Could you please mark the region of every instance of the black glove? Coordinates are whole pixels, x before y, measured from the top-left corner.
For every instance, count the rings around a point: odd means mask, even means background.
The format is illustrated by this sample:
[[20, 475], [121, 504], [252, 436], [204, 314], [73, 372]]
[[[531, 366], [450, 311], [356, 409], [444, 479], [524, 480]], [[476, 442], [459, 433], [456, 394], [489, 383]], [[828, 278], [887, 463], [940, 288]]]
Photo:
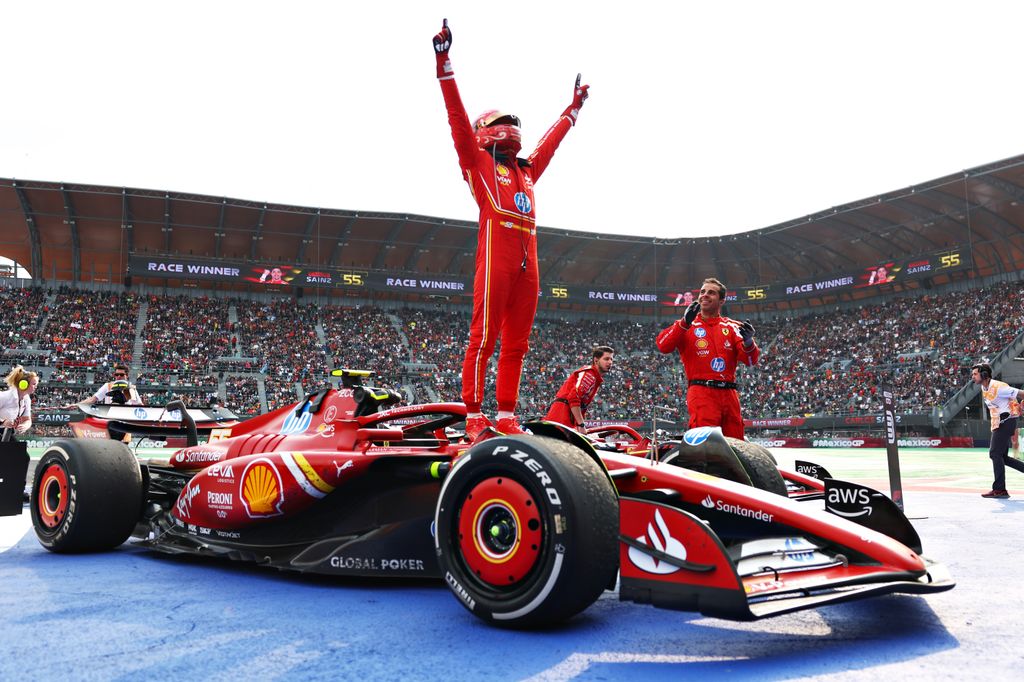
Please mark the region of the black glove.
[[697, 316], [700, 311], [700, 302], [695, 301], [686, 308], [683, 318], [684, 327], [689, 328]]
[[433, 44], [436, 53], [440, 54], [447, 53], [451, 47], [452, 39], [452, 33], [448, 26], [446, 17], [443, 21], [442, 29], [433, 38]]
[[447, 55], [452, 43], [452, 34], [447, 24], [447, 19], [443, 19], [443, 28], [433, 38], [433, 44], [437, 65], [437, 78], [443, 78], [453, 75], [453, 70]]
[[751, 346], [753, 343], [753, 339], [755, 332], [753, 325], [748, 321], [744, 321], [739, 326], [739, 332], [745, 346]]
[[588, 96], [589, 85], [581, 85], [581, 74], [578, 74], [576, 80], [573, 92], [573, 102], [563, 111], [563, 116], [569, 116], [574, 126], [577, 120], [579, 112]]

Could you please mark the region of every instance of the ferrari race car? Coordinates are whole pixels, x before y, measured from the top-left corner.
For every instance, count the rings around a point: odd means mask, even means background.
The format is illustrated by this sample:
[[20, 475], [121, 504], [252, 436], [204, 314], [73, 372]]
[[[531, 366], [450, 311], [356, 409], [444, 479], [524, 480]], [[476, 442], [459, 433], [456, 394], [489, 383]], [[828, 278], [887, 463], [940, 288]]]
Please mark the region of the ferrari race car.
[[726, 441], [718, 429], [692, 429], [669, 452], [641, 457], [548, 422], [529, 423], [532, 436], [484, 434], [471, 444], [450, 440], [447, 427], [465, 420], [465, 405], [458, 403], [394, 406], [400, 396], [362, 384], [369, 372], [334, 370], [343, 387], [327, 387], [293, 405], [241, 423], [207, 443], [182, 448], [166, 459], [139, 462], [122, 443], [110, 440], [62, 440], [47, 450], [38, 463], [29, 507], [37, 537], [44, 547], [57, 553], [108, 550], [128, 541], [161, 552], [216, 556], [294, 571], [349, 576], [438, 577], [465, 608], [486, 622], [505, 627], [540, 627], [564, 620], [585, 609], [619, 578], [619, 599], [729, 619], [749, 620], [871, 595], [939, 592], [955, 586], [945, 568], [921, 556], [920, 539], [906, 518], [887, 497], [868, 488], [831, 479], [820, 482], [827, 511], [788, 498], [786, 482], [762, 447]]

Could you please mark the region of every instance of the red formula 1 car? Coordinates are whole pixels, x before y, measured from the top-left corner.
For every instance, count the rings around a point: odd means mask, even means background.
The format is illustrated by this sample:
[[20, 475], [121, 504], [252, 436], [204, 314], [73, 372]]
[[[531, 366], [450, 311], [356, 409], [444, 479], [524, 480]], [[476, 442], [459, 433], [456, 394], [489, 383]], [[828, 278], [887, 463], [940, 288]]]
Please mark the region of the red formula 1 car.
[[464, 419], [465, 405], [452, 403], [392, 407], [401, 396], [360, 384], [368, 373], [336, 369], [344, 387], [324, 389], [293, 405], [239, 424], [221, 439], [179, 450], [168, 459], [141, 463], [116, 441], [62, 440], [45, 452], [38, 465], [29, 508], [39, 541], [54, 552], [96, 551], [131, 541], [158, 551], [217, 556], [297, 571], [341, 575], [442, 578], [462, 605], [486, 622], [509, 627], [537, 627], [563, 620], [586, 608], [620, 576], [620, 599], [725, 618], [747, 620], [865, 596], [893, 592], [926, 593], [950, 589], [954, 584], [942, 567], [922, 557], [917, 533], [890, 500], [870, 489], [830, 479], [824, 483], [827, 507], [847, 518], [790, 499], [768, 455], [751, 447], [742, 459], [716, 428], [687, 431], [669, 462], [594, 447], [584, 435], [546, 422], [530, 424], [534, 436], [491, 435], [470, 445], [450, 442], [445, 428]]

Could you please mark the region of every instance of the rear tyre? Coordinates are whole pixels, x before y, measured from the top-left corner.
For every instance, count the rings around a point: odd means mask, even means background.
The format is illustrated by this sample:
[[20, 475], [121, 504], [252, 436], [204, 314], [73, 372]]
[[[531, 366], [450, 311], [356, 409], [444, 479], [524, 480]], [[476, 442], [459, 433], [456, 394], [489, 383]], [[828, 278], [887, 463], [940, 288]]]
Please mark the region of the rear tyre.
[[583, 451], [565, 442], [536, 436], [518, 436], [487, 439], [461, 457], [446, 479], [437, 504], [435, 540], [440, 562], [447, 584], [464, 607], [483, 620], [497, 626], [516, 628], [543, 627], [568, 619], [594, 602], [614, 580], [618, 565], [618, 504], [615, 489], [601, 466]]
[[127, 540], [141, 515], [143, 487], [140, 467], [136, 458], [123, 443], [104, 440], [66, 440], [56, 442], [43, 454], [36, 469], [30, 504], [33, 525], [40, 543], [49, 550], [61, 553], [100, 551], [112, 549]]
[[788, 497], [788, 491], [784, 480], [778, 470], [775, 458], [766, 448], [757, 444], [729, 437], [725, 438], [732, 448], [750, 477], [754, 487]]

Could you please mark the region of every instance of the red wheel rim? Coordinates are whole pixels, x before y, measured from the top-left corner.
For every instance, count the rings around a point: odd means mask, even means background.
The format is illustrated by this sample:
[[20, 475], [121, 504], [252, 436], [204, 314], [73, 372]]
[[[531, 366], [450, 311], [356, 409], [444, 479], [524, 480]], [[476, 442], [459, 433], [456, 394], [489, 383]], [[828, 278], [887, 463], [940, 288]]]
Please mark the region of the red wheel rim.
[[541, 551], [543, 534], [537, 505], [532, 495], [520, 484], [508, 478], [492, 477], [477, 483], [465, 497], [460, 513], [459, 526], [459, 544], [461, 552], [470, 570], [481, 580], [490, 585], [504, 587], [516, 584], [528, 575], [537, 562]]
[[65, 518], [69, 500], [67, 474], [64, 468], [56, 463], [49, 465], [41, 475], [38, 490], [37, 508], [40, 520], [45, 527], [52, 529], [58, 527]]

